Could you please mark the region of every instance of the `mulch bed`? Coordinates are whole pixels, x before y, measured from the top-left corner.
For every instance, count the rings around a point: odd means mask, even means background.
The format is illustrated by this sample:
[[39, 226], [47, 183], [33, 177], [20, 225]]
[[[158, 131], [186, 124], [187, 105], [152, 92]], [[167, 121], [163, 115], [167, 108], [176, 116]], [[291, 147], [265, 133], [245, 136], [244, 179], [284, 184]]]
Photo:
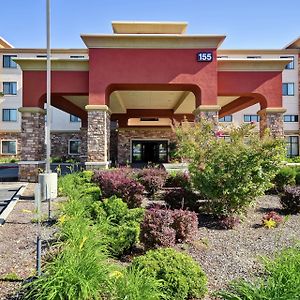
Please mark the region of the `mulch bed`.
[[[231, 280], [239, 278], [244, 278], [248, 279], [261, 271], [260, 255], [271, 255], [275, 252], [285, 247], [293, 245], [300, 236], [300, 215], [290, 216], [285, 223], [274, 229], [267, 229], [260, 226], [263, 215], [269, 211], [274, 210], [281, 214], [279, 197], [268, 195], [258, 199], [256, 206], [250, 209], [242, 223], [232, 230], [221, 230], [214, 227], [213, 224], [203, 217], [199, 217], [200, 225], [198, 235], [196, 241], [191, 245], [178, 245], [181, 251], [185, 251], [191, 254], [200, 264], [207, 275], [209, 280], [209, 290], [214, 291], [225, 287]], [[33, 215], [23, 210], [34, 210], [34, 202], [31, 200], [21, 200], [15, 207], [6, 224], [0, 228], [0, 277], [4, 275], [12, 272], [24, 279], [34, 274], [35, 266], [35, 247], [36, 225], [31, 222]], [[11, 299], [6, 296], [17, 291], [21, 284], [20, 282], [8, 282], [0, 281], [0, 299]], [[55, 227], [44, 227], [43, 236], [45, 240], [48, 240], [54, 235]], [[214, 299], [208, 295], [206, 299]], [[46, 210], [46, 203], [43, 208]]]

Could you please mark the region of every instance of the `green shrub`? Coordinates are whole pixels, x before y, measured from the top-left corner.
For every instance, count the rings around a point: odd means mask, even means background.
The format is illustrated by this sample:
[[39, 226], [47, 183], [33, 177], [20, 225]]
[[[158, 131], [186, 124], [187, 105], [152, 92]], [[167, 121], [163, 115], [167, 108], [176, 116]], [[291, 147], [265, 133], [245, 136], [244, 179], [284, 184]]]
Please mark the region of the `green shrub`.
[[140, 223], [143, 218], [144, 213], [144, 209], [141, 208], [129, 209], [126, 203], [116, 197], [112, 197], [104, 200], [100, 205], [106, 215], [108, 221], [108, 225], [106, 229], [106, 234], [108, 238], [108, 246], [110, 251], [113, 256], [120, 256], [125, 253], [131, 250], [135, 244], [139, 241], [140, 229]]
[[197, 263], [188, 255], [177, 251], [171, 248], [163, 248], [149, 251], [144, 255], [134, 259], [132, 266], [142, 270], [148, 275], [162, 281], [162, 288], [165, 295], [164, 299], [173, 300], [181, 300], [191, 298], [203, 298], [207, 290], [206, 285], [207, 281], [206, 276]]
[[178, 150], [182, 157], [189, 160], [189, 169], [194, 188], [208, 201], [207, 212], [219, 216], [228, 216], [245, 212], [248, 206], [254, 201], [256, 197], [263, 195], [266, 190], [272, 187], [272, 180], [278, 171], [285, 153], [284, 143], [283, 139], [274, 139], [266, 134], [261, 139], [259, 133], [255, 132], [255, 125], [251, 124], [244, 124], [237, 128], [233, 128], [226, 134], [230, 134], [231, 141], [224, 140], [220, 131], [215, 132], [214, 123], [203, 119], [195, 124], [178, 127], [176, 130], [179, 143], [179, 149]]
[[222, 291], [216, 294], [222, 299], [231, 300], [264, 300], [268, 299], [277, 300], [294, 300], [299, 299], [300, 291], [300, 251], [299, 247], [294, 247], [296, 248], [287, 249], [276, 255], [275, 260], [265, 260], [265, 275], [253, 282], [243, 280], [232, 282], [228, 291]]
[[280, 170], [276, 175], [274, 179], [274, 182], [276, 190], [280, 192], [283, 191], [284, 186], [291, 185], [295, 185], [296, 181], [296, 169], [292, 167], [288, 167], [288, 166], [280, 169]]
[[157, 300], [164, 299], [164, 295], [161, 290], [162, 290], [162, 285], [160, 281], [150, 276], [147, 276], [144, 271], [134, 268], [130, 267], [122, 273], [117, 271], [112, 275], [114, 275], [112, 280], [113, 292], [112, 300]]
[[83, 192], [82, 195], [89, 197], [90, 197], [95, 201], [99, 201], [101, 196], [101, 191], [99, 187], [95, 186], [89, 186], [91, 187], [87, 187]]
[[59, 246], [60, 252], [56, 255], [52, 261], [47, 263], [42, 276], [33, 281], [26, 286], [26, 291], [24, 299], [37, 300], [72, 299], [84, 300], [97, 299], [101, 299], [101, 295], [107, 293], [108, 277], [111, 268], [107, 263], [105, 236], [103, 232], [98, 230], [100, 227], [93, 226], [92, 222], [85, 217], [83, 201], [77, 200], [72, 200], [66, 204], [67, 207], [65, 211], [69, 213], [61, 216], [59, 220], [60, 236], [62, 242]]

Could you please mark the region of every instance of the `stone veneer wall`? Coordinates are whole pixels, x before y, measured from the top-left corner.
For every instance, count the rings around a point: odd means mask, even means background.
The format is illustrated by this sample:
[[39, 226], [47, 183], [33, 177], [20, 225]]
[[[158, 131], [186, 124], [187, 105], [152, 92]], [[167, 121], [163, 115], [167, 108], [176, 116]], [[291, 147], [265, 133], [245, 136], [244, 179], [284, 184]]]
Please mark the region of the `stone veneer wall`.
[[108, 112], [104, 110], [93, 110], [88, 112], [88, 118], [87, 141], [87, 154], [89, 162], [106, 162], [109, 160], [110, 134], [110, 116]]
[[[61, 158], [62, 157], [67, 159], [72, 158], [81, 158], [86, 152], [86, 140], [86, 138], [84, 142], [84, 134], [87, 134], [83, 130], [82, 131], [66, 132], [62, 132], [58, 131], [54, 132], [51, 132], [51, 157], [57, 157]], [[69, 154], [68, 148], [69, 146], [69, 140], [79, 140], [80, 142], [79, 154], [77, 155], [73, 155]]]
[[21, 155], [21, 132], [0, 132], [0, 141], [5, 140], [16, 140], [17, 142], [16, 148], [17, 152], [16, 155], [9, 155], [0, 153], [0, 157], [11, 158], [13, 158], [20, 159]]
[[159, 139], [167, 139], [171, 142], [176, 142], [176, 136], [170, 127], [163, 128], [161, 127], [143, 127], [141, 128], [133, 127], [131, 128], [119, 128], [118, 133], [118, 164], [125, 164], [130, 161], [131, 153], [131, 139], [140, 139], [142, 140], [153, 139], [161, 140]]
[[269, 129], [272, 136], [277, 137], [284, 137], [283, 120], [283, 113], [272, 112], [268, 113], [264, 110], [259, 113], [260, 117], [260, 131], [262, 136], [267, 128], [268, 129]]

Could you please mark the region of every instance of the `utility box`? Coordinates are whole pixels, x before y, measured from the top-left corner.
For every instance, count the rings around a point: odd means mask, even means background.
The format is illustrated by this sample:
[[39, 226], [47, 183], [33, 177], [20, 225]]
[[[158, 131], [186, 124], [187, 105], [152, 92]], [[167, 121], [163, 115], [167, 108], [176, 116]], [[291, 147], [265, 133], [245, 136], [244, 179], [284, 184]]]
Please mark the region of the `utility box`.
[[57, 198], [57, 173], [46, 173], [44, 174], [39, 174], [39, 182], [41, 190], [41, 201], [48, 199], [52, 199]]

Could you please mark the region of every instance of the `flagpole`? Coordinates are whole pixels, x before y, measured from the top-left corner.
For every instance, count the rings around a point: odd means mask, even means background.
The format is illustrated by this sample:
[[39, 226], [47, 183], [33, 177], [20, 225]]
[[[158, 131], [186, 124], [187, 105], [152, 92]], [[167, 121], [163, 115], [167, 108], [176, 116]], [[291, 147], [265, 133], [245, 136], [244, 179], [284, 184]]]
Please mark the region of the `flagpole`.
[[46, 126], [45, 131], [46, 153], [46, 168], [45, 172], [49, 174], [50, 173], [51, 173], [50, 165], [51, 145], [50, 129], [51, 119], [51, 106], [50, 108], [51, 102], [51, 61], [50, 40], [50, 0], [46, 0], [46, 15], [47, 47], [47, 61], [46, 82], [47, 85], [46, 90], [46, 112], [47, 120], [45, 126]]

